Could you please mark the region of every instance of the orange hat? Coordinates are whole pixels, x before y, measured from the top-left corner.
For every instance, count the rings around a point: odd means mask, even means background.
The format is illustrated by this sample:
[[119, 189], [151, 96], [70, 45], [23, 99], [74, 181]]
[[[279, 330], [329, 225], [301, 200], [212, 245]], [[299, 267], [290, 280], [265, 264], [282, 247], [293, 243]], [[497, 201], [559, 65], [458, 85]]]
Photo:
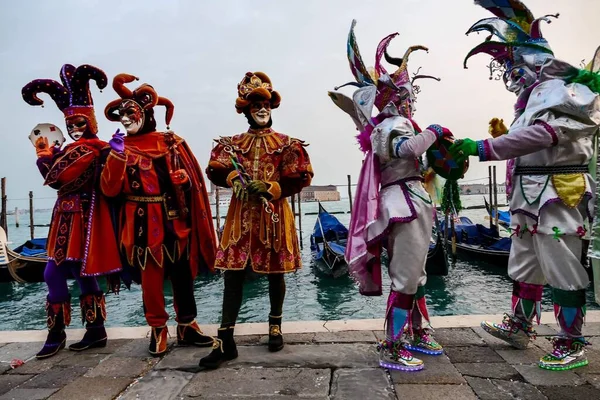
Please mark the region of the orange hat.
[[278, 107], [281, 101], [279, 93], [273, 90], [270, 78], [264, 72], [247, 72], [242, 80], [238, 85], [238, 97], [235, 105], [237, 112], [241, 114], [253, 101], [260, 100], [270, 100], [272, 110]]

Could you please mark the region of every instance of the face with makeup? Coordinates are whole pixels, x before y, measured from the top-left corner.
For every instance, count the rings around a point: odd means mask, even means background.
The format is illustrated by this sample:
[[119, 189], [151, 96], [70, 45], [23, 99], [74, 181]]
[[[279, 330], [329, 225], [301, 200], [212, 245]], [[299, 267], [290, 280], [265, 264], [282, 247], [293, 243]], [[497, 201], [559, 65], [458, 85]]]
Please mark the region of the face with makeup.
[[504, 73], [503, 78], [505, 85], [507, 90], [514, 93], [518, 96], [523, 92], [523, 90], [534, 84], [537, 79], [537, 75], [535, 72], [535, 67], [533, 70], [526, 64], [521, 64], [511, 68]]
[[75, 141], [79, 140], [84, 134], [88, 128], [88, 122], [86, 118], [82, 116], [72, 116], [66, 118], [67, 131], [70, 137]]
[[128, 135], [133, 135], [139, 132], [142, 127], [144, 120], [144, 114], [143, 110], [140, 105], [133, 101], [128, 100], [121, 103], [119, 109], [120, 121], [124, 127]]
[[250, 113], [252, 117], [256, 124], [260, 126], [264, 126], [268, 124], [270, 120], [271, 114], [271, 105], [269, 101], [256, 101], [250, 104]]

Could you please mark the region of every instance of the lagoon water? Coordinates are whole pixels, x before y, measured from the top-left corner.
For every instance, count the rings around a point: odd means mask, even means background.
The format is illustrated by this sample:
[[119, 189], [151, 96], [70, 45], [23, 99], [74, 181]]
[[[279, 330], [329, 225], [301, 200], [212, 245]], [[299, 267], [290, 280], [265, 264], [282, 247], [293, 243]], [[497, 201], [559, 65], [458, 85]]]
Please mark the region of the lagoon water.
[[[304, 214], [317, 212], [317, 203], [302, 203], [303, 268], [299, 272], [286, 275], [287, 292], [284, 308], [284, 320], [339, 320], [383, 317], [387, 296], [365, 297], [359, 294], [352, 280], [347, 276], [333, 278], [326, 276], [312, 263], [309, 240], [317, 216]], [[459, 260], [445, 277], [429, 277], [426, 287], [430, 315], [482, 314], [499, 313], [510, 310], [510, 297], [512, 286], [505, 269], [482, 263]], [[14, 330], [43, 329], [45, 324], [44, 310], [46, 287], [44, 283], [32, 284], [0, 283], [0, 330]], [[119, 295], [107, 296], [108, 326], [145, 326], [141, 300], [141, 288], [134, 284], [130, 290], [123, 289]], [[220, 322], [223, 282], [219, 274], [211, 277], [201, 277], [195, 283], [195, 292], [198, 311], [197, 321], [201, 324], [215, 324]], [[267, 322], [269, 310], [267, 279], [261, 278], [247, 283], [244, 290], [244, 302], [239, 317], [239, 322]], [[14, 217], [9, 217], [9, 238], [14, 248], [29, 238], [29, 224], [21, 217], [21, 228], [14, 227]], [[73, 318], [72, 327], [78, 327], [78, 287], [73, 280], [69, 284], [73, 298]], [[347, 198], [337, 202], [322, 203], [328, 211], [347, 211], [349, 207]], [[485, 223], [485, 210], [465, 210], [462, 214], [479, 223]], [[482, 195], [463, 196], [463, 205], [467, 206], [483, 204]], [[173, 319], [172, 294], [169, 283], [165, 282], [165, 293], [168, 311]], [[50, 212], [37, 212], [35, 216], [36, 224], [49, 223]], [[543, 311], [552, 311], [550, 291], [544, 291]], [[343, 224], [348, 225], [350, 214], [335, 214]], [[588, 291], [589, 308], [599, 308], [593, 301], [592, 292]], [[36, 236], [45, 236], [48, 228], [36, 228]], [[389, 279], [384, 275], [384, 288], [389, 288]], [[505, 203], [503, 194], [498, 202]]]

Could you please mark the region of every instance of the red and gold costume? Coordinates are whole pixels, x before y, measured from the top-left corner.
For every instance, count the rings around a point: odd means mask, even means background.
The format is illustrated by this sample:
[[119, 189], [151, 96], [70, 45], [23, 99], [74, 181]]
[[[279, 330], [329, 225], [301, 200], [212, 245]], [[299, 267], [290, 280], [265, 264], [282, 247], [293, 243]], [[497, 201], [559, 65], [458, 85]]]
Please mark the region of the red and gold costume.
[[[154, 330], [149, 352], [162, 355], [166, 349], [166, 324], [168, 317], [165, 307], [163, 284], [165, 277], [170, 278], [174, 295], [174, 302], [178, 325], [178, 339], [181, 344], [212, 345], [213, 339], [203, 335], [195, 321], [196, 307], [193, 291], [193, 282], [198, 272], [213, 272], [216, 247], [216, 237], [206, 189], [200, 167], [185, 141], [171, 132], [157, 132], [152, 107], [163, 104], [167, 109], [166, 120], [168, 126], [173, 113], [173, 105], [167, 98], [159, 97], [151, 86], [144, 84], [132, 92], [123, 85], [137, 78], [126, 74], [121, 74], [114, 77], [113, 88], [122, 97], [108, 104], [104, 112], [110, 121], [121, 121], [129, 133], [124, 139], [124, 152], [111, 151], [102, 174], [101, 184], [102, 192], [111, 197], [120, 195], [124, 202], [121, 208], [119, 223], [121, 250], [132, 267], [140, 269], [146, 320]], [[131, 121], [139, 126], [139, 130], [132, 130]]]
[[79, 351], [92, 347], [105, 347], [107, 339], [104, 323], [106, 316], [104, 297], [96, 281], [95, 276], [120, 272], [121, 265], [117, 242], [111, 216], [111, 207], [99, 189], [100, 172], [110, 149], [109, 145], [96, 137], [98, 131], [89, 84], [89, 80], [95, 80], [100, 90], [107, 85], [107, 78], [104, 72], [90, 64], [77, 67], [65, 63], [60, 72], [62, 84], [50, 79], [36, 79], [22, 88], [22, 97], [29, 105], [43, 105], [43, 101], [37, 96], [40, 92], [49, 94], [64, 115], [69, 135], [76, 141], [61, 149], [50, 145], [47, 138], [40, 137], [35, 144], [38, 157], [37, 164], [46, 184], [58, 191], [58, 198], [54, 206], [47, 242], [48, 263], [43, 274], [49, 290], [46, 306], [49, 334], [43, 349], [37, 355], [38, 359], [52, 356], [65, 346], [66, 336], [64, 329], [70, 322], [70, 297], [67, 285], [67, 278], [76, 278], [81, 290], [80, 303], [83, 319], [86, 324], [86, 333], [81, 341], [70, 346], [71, 350]]
[[247, 132], [231, 137], [221, 137], [212, 152], [207, 172], [208, 178], [216, 185], [233, 189], [234, 193], [229, 208], [216, 260], [215, 268], [224, 270], [224, 289], [221, 325], [213, 352], [200, 360], [200, 366], [206, 368], [216, 368], [224, 361], [237, 358], [237, 351], [233, 336], [233, 331], [242, 302], [243, 287], [246, 270], [251, 268], [255, 272], [268, 275], [271, 308], [269, 318], [269, 351], [280, 351], [284, 345], [281, 330], [282, 310], [285, 293], [284, 273], [295, 271], [301, 267], [301, 260], [293, 213], [286, 198], [297, 193], [310, 184], [313, 174], [312, 167], [303, 141], [278, 133], [272, 129], [271, 110], [278, 107], [281, 99], [279, 94], [273, 90], [269, 77], [261, 72], [248, 72], [238, 85], [237, 112], [246, 116], [251, 127]]

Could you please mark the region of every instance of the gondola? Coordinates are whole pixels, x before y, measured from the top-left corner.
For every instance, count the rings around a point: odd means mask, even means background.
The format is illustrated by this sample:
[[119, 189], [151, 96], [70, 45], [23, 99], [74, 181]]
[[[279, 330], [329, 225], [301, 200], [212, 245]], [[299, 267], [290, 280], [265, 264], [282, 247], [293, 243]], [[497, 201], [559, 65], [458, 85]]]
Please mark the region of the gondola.
[[449, 266], [447, 250], [444, 248], [443, 241], [443, 235], [439, 223], [439, 219], [434, 221], [435, 226], [434, 226], [427, 256], [426, 267], [426, 271], [428, 275], [437, 276], [447, 276], [449, 271]]
[[328, 275], [336, 277], [343, 275], [347, 272], [347, 264], [344, 257], [348, 236], [348, 229], [334, 216], [326, 211], [319, 201], [319, 213], [312, 233], [310, 239], [311, 249], [315, 263], [320, 269]]
[[45, 249], [46, 243], [46, 238], [35, 238], [12, 250], [8, 246], [7, 236], [4, 230], [0, 227], [0, 282], [12, 282], [25, 283], [44, 282], [44, 270], [47, 260], [47, 254]]

